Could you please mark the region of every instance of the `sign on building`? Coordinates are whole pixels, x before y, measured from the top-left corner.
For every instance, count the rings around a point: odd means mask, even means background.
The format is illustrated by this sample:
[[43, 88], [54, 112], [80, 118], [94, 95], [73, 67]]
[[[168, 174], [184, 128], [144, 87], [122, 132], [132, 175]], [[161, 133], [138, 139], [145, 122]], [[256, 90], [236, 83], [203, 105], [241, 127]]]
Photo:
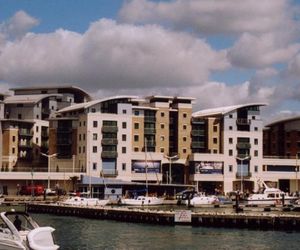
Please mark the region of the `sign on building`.
[[175, 222], [183, 223], [187, 222], [191, 222], [192, 220], [192, 214], [191, 210], [178, 210], [176, 211], [175, 212]]

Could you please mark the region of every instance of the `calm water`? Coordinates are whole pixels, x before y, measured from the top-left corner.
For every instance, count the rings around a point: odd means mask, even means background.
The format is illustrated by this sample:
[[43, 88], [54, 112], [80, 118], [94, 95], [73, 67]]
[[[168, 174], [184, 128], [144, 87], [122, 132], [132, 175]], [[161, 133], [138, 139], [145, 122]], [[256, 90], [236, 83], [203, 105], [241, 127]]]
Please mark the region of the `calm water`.
[[295, 249], [300, 249], [300, 233], [296, 232], [290, 232], [243, 230], [216, 228], [207, 228], [184, 226], [160, 226], [96, 220], [40, 214], [31, 214], [41, 226], [48, 225], [52, 226], [57, 229], [54, 234], [57, 242], [61, 247], [60, 249], [80, 249], [84, 250], [101, 249], [212, 249], [216, 250], [221, 249], [271, 249], [269, 250], [284, 249], [288, 250]]

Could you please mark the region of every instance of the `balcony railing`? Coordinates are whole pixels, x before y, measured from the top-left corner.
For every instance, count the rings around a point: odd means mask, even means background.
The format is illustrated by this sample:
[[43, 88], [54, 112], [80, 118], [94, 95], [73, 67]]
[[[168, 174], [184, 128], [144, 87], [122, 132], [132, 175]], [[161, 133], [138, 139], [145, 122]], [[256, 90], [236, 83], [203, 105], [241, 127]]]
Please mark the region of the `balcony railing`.
[[31, 143], [33, 142], [20, 142], [19, 145], [20, 148], [31, 148], [33, 144]]
[[156, 142], [154, 141], [148, 141], [144, 144], [146, 144], [147, 148], [150, 147], [155, 147], [156, 146]]
[[250, 143], [246, 143], [238, 142], [236, 146], [238, 150], [239, 149], [250, 149], [251, 148], [251, 144]]
[[68, 145], [72, 144], [72, 140], [68, 139], [64, 139], [60, 138], [57, 140], [57, 145]]
[[251, 158], [252, 157], [248, 154], [238, 154], [237, 153], [236, 158], [241, 159], [250, 160]]
[[205, 134], [206, 133], [202, 130], [192, 130], [191, 133], [192, 136], [204, 136]]
[[249, 119], [243, 118], [239, 118], [236, 120], [236, 124], [239, 125], [250, 125], [251, 124], [251, 120]]
[[117, 133], [118, 131], [118, 127], [116, 126], [103, 126], [102, 128], [102, 132], [105, 133]]
[[246, 179], [247, 179], [252, 177], [252, 173], [250, 172], [242, 172], [244, 173], [240, 172], [236, 172], [236, 178], [239, 179], [243, 179], [241, 178]]
[[103, 158], [117, 158], [118, 154], [116, 151], [102, 151], [101, 156]]
[[144, 128], [144, 134], [155, 134], [156, 133], [156, 129], [154, 128]]
[[104, 138], [106, 139], [102, 139], [101, 143], [103, 144], [101, 145], [117, 145], [118, 144], [118, 140], [113, 138]]
[[102, 171], [102, 175], [105, 177], [116, 177], [118, 175], [118, 171], [115, 169], [103, 169]]
[[32, 136], [33, 134], [33, 132], [29, 129], [19, 129], [19, 135], [22, 136]]
[[71, 133], [72, 132], [72, 128], [68, 127], [58, 127], [57, 130], [58, 133]]
[[48, 132], [46, 131], [42, 131], [41, 136], [45, 138], [48, 138], [49, 136]]
[[156, 122], [156, 118], [155, 117], [151, 117], [145, 116], [144, 118], [144, 122], [149, 123], [155, 123]]
[[204, 148], [205, 146], [205, 142], [195, 142], [195, 141], [191, 143], [191, 147], [194, 148]]

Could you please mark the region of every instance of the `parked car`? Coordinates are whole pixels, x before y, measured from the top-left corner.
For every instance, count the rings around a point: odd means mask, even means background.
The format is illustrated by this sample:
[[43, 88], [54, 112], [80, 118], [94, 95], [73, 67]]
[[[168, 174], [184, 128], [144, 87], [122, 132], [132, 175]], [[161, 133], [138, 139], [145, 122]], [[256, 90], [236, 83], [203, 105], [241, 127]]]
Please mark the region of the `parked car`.
[[36, 185], [32, 186], [30, 185], [26, 185], [28, 186], [22, 186], [20, 190], [20, 195], [29, 195], [34, 194], [36, 196], [45, 194], [44, 193], [44, 188], [45, 190], [44, 186], [40, 185]]

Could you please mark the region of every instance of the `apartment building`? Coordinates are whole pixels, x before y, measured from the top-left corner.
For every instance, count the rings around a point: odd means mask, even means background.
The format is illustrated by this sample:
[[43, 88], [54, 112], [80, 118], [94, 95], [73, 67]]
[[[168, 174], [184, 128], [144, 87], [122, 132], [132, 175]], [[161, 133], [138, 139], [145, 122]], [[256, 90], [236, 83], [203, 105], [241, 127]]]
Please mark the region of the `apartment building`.
[[[72, 106], [59, 110], [56, 116], [50, 119], [50, 154], [57, 153], [57, 158], [52, 161], [54, 165], [61, 166], [69, 161], [67, 169], [73, 167], [92, 176], [114, 178], [125, 181], [143, 182], [147, 180], [152, 183], [171, 182], [173, 176], [175, 182], [184, 183], [183, 177], [188, 169], [186, 163], [191, 141], [190, 136], [191, 127], [190, 122], [193, 98], [162, 96], [153, 96], [142, 98], [135, 96], [115, 96]], [[171, 160], [173, 172], [170, 176], [169, 168]]]
[[259, 177], [262, 170], [262, 134], [263, 124], [260, 115], [260, 108], [266, 104], [260, 103], [254, 103], [252, 104], [238, 105], [213, 109], [203, 110], [192, 114], [192, 135], [191, 154], [189, 158], [190, 172], [190, 180], [198, 185], [200, 190], [212, 193], [216, 190], [227, 192], [233, 190], [240, 190], [244, 192], [251, 192], [255, 187], [255, 179]]
[[[27, 174], [23, 175], [19, 173], [29, 173], [34, 170], [36, 172], [46, 172], [48, 165], [47, 157], [48, 153], [49, 134], [48, 133], [49, 123], [48, 119], [59, 109], [75, 104], [77, 102], [87, 101], [91, 99], [89, 95], [82, 90], [72, 86], [67, 87], [48, 87], [19, 88], [11, 89], [14, 92], [12, 96], [1, 95], [0, 104], [1, 154], [0, 163], [1, 179], [5, 180], [7, 176], [12, 179], [30, 179]], [[1, 181], [6, 190], [7, 187], [5, 181]], [[10, 174], [11, 172], [15, 172], [14, 176]]]

